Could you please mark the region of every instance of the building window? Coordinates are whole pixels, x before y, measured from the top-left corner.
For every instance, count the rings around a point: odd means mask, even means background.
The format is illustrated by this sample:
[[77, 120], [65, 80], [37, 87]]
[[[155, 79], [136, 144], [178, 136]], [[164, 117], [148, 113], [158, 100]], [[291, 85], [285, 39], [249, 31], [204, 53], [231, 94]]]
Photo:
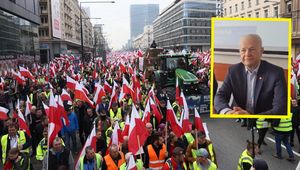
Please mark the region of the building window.
[[251, 18], [251, 14], [248, 14], [248, 18]]
[[259, 5], [259, 0], [256, 0], [256, 5]]
[[226, 8], [224, 8], [224, 16], [226, 16], [227, 15]]
[[258, 11], [255, 13], [257, 19], [258, 17], [259, 19], [259, 11]]
[[232, 6], [230, 6], [229, 9], [229, 14], [232, 14]]
[[251, 0], [248, 0], [248, 7], [251, 8]]
[[244, 10], [244, 1], [242, 1], [241, 4], [241, 10]]
[[235, 4], [235, 12], [238, 12], [238, 6], [239, 5]]
[[278, 6], [277, 6], [275, 7], [274, 8], [274, 17], [278, 18]]
[[241, 15], [241, 18], [244, 18], [244, 15]]
[[264, 12], [264, 17], [267, 18], [268, 18], [268, 9], [265, 9]]
[[286, 10], [287, 8], [287, 13], [291, 13], [292, 9], [292, 2], [290, 1], [286, 1], [286, 8], [287, 6]]

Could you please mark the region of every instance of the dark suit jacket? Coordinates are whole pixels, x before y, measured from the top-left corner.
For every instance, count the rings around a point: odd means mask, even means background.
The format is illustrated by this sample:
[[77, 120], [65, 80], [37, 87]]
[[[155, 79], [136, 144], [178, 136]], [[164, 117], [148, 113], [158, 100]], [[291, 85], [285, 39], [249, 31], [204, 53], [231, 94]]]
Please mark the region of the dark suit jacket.
[[[251, 114], [261, 114], [265, 115], [282, 114], [287, 114], [287, 87], [284, 75], [283, 69], [270, 63], [266, 61], [262, 60], [259, 68], [257, 74], [256, 83], [254, 91], [254, 113]], [[214, 106], [218, 114], [223, 108], [230, 108], [228, 104], [230, 99], [231, 94], [233, 94], [234, 99], [237, 105], [238, 106], [246, 110], [247, 90], [247, 77], [245, 67], [242, 63], [240, 63], [233, 65], [229, 68], [228, 73], [221, 87], [217, 93], [214, 100]]]

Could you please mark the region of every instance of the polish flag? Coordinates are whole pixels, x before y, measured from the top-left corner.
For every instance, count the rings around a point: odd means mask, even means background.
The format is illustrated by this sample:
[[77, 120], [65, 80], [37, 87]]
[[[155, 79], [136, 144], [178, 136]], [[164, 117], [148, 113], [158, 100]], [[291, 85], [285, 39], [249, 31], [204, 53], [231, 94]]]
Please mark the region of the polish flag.
[[182, 106], [183, 106], [183, 101], [181, 100], [183, 100], [180, 95], [179, 81], [177, 76], [176, 78], [176, 100], [177, 100], [179, 105]]
[[28, 70], [23, 67], [19, 66], [20, 72], [22, 76], [27, 77], [30, 79], [34, 82], [36, 82], [36, 80], [29, 70]]
[[111, 97], [112, 96], [109, 103], [109, 110], [111, 108], [112, 104], [112, 103], [117, 102], [118, 98], [117, 91], [116, 93], [116, 88], [119, 86], [117, 84], [114, 80], [114, 84], [112, 93]]
[[67, 85], [66, 83], [67, 88], [74, 90], [75, 90], [76, 85], [78, 82], [71, 78], [72, 77], [67, 76]]
[[97, 87], [97, 90], [93, 99], [93, 100], [95, 103], [97, 105], [102, 102], [102, 97], [105, 96], [106, 96], [106, 94], [103, 87], [100, 85]]
[[105, 91], [110, 93], [111, 94], [112, 94], [112, 90], [113, 90], [109, 83], [106, 81], [105, 80], [104, 87]]
[[16, 72], [12, 69], [11, 71], [18, 84], [23, 85], [25, 83], [25, 79], [21, 74], [20, 72]]
[[50, 110], [48, 106], [43, 102], [42, 102], [44, 109], [45, 112], [48, 117], [49, 117], [49, 114]]
[[182, 124], [180, 125], [182, 125], [182, 129], [184, 133], [190, 132], [193, 129], [190, 129], [191, 126], [189, 125], [191, 125], [189, 121], [189, 109], [184, 95], [182, 91], [180, 97], [180, 99], [181, 97], [183, 102], [182, 117], [182, 121], [181, 119]]
[[123, 142], [122, 132], [119, 126], [119, 124], [116, 120], [114, 127], [111, 138], [111, 145], [114, 144], [118, 146], [120, 145], [118, 144]]
[[129, 159], [129, 164], [128, 162], [127, 170], [138, 170], [136, 164], [136, 163], [134, 159], [133, 155], [131, 155]]
[[18, 114], [18, 119], [19, 127], [20, 129], [25, 131], [30, 138], [31, 136], [30, 131], [27, 125], [23, 114], [20, 110], [19, 105], [19, 99], [18, 102], [17, 106]]
[[145, 125], [140, 118], [138, 112], [135, 107], [136, 106], [132, 105], [132, 110], [130, 123], [129, 132], [128, 138], [129, 136], [128, 150], [134, 154], [134, 155], [140, 150], [148, 136], [149, 135]]
[[85, 156], [85, 151], [86, 147], [91, 146], [96, 152], [96, 140], [97, 142], [96, 133], [96, 128], [94, 125], [93, 128], [84, 145], [80, 152], [80, 154], [77, 159], [75, 166], [75, 170], [79, 170], [80, 168], [80, 158]]
[[171, 126], [171, 128], [174, 133], [178, 138], [183, 135], [183, 132], [179, 122], [178, 121], [175, 114], [173, 109], [171, 105], [169, 99], [167, 102], [167, 111], [166, 116], [167, 114], [166, 118], [167, 122], [169, 122]]
[[197, 129], [199, 131], [205, 132], [205, 131], [202, 120], [196, 108], [195, 109], [195, 129]]
[[62, 89], [61, 97], [62, 101], [72, 101], [70, 94], [64, 89]]
[[123, 63], [119, 63], [120, 70], [122, 73], [126, 73], [126, 68], [124, 64]]
[[154, 90], [154, 86], [152, 86], [150, 92], [149, 90], [148, 96], [146, 100], [147, 102], [151, 96], [152, 98], [153, 96], [153, 98], [155, 102], [159, 107], [160, 103], [160, 102], [156, 96]]
[[86, 93], [84, 91], [82, 87], [79, 83], [76, 84], [74, 99], [78, 99], [86, 102], [93, 108], [94, 108], [94, 103], [88, 98]]
[[123, 82], [120, 94], [119, 101], [120, 101], [127, 95], [125, 94], [129, 94], [133, 97], [131, 98], [134, 98], [133, 93], [134, 95], [134, 91], [133, 91], [131, 86], [129, 84], [125, 77], [123, 75]]
[[26, 117], [30, 114], [32, 106], [32, 102], [31, 104], [29, 97], [27, 96], [26, 106], [25, 113], [25, 117]]
[[59, 114], [58, 113], [58, 106], [57, 102], [56, 102], [52, 92], [51, 92], [50, 96], [49, 107], [49, 113], [48, 118], [49, 116], [48, 132], [48, 136], [49, 146], [52, 146], [52, 143], [55, 138], [58, 134], [59, 132], [62, 128], [63, 127], [61, 119]]
[[150, 122], [151, 114], [150, 110], [151, 112], [150, 107], [150, 100], [148, 100], [148, 101], [145, 108], [142, 120], [145, 124], [149, 122]]
[[61, 118], [62, 116], [63, 121], [66, 126], [69, 126], [70, 124], [69, 120], [67, 116], [67, 112], [66, 112], [64, 107], [63, 102], [60, 95], [58, 95], [58, 99], [57, 104], [58, 104], [57, 111], [59, 114]]
[[0, 120], [4, 120], [8, 119], [8, 115], [7, 115], [9, 111], [7, 108], [3, 107], [0, 106]]
[[129, 114], [127, 114], [125, 124], [125, 126], [122, 132], [122, 136], [128, 136], [129, 129], [130, 123]]
[[137, 55], [139, 56], [137, 57], [142, 57], [143, 55], [143, 54], [142, 50], [138, 50]]
[[160, 122], [162, 118], [162, 116], [158, 109], [158, 107], [154, 102], [150, 96], [150, 106], [154, 115], [156, 118], [158, 122]]
[[97, 79], [98, 75], [97, 71], [96, 70], [95, 68], [92, 75], [92, 76], [94, 80]]

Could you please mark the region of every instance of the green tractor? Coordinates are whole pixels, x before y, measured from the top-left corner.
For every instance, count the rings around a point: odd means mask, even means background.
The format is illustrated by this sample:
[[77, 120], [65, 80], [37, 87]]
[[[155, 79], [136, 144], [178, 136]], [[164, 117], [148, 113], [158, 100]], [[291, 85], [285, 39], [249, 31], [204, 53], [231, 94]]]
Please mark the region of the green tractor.
[[183, 91], [190, 109], [194, 109], [196, 107], [202, 113], [209, 113], [209, 87], [207, 87], [207, 84], [203, 84], [199, 83], [198, 79], [192, 72], [190, 66], [192, 58], [191, 54], [163, 54], [163, 49], [148, 49], [144, 54], [142, 58], [139, 58], [138, 65], [143, 66], [138, 68], [141, 70], [146, 72], [146, 77], [150, 82], [155, 83], [155, 86], [159, 92], [167, 94], [171, 102], [175, 101], [176, 82], [176, 78], [178, 78], [178, 83], [181, 91]]

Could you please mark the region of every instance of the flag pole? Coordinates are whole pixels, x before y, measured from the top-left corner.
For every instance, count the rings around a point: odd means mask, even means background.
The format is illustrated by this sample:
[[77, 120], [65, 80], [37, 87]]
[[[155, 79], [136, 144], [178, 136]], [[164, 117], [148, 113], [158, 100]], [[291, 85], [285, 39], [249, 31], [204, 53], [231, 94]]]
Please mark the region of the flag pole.
[[168, 135], [167, 131], [168, 127], [168, 122], [166, 122], [165, 131], [165, 144], [167, 147], [167, 133]]
[[139, 153], [141, 161], [143, 162], [143, 161], [140, 149], [141, 148], [139, 135], [137, 135], [138, 146], [139, 148]]
[[47, 127], [48, 125], [47, 129], [48, 127], [48, 132], [47, 139], [48, 137], [47, 142], [47, 158], [46, 163], [47, 161], [47, 168], [46, 166], [47, 169], [46, 170], [50, 169], [49, 168], [49, 154], [50, 148], [49, 144], [50, 146], [49, 139], [49, 129], [50, 127], [48, 123]]
[[199, 130], [195, 129], [195, 136], [196, 140], [195, 138], [196, 143], [196, 147], [198, 151], [198, 131]]

